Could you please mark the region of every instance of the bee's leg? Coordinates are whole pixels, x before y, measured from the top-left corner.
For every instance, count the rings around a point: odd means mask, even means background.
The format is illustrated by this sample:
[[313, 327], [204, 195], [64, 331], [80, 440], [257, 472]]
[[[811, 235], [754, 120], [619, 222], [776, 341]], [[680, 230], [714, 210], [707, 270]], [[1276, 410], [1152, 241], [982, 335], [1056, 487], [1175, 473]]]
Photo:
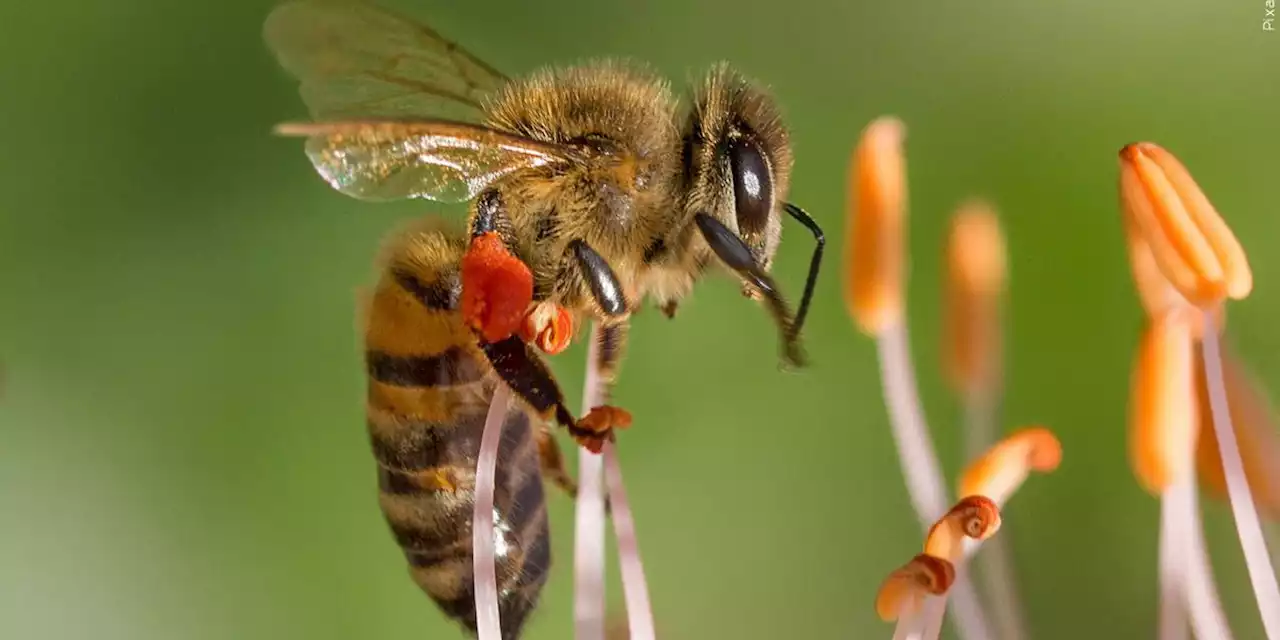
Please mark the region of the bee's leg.
[[621, 409], [607, 405], [595, 407], [584, 417], [576, 419], [566, 405], [561, 391], [550, 371], [535, 352], [518, 337], [513, 336], [497, 342], [481, 342], [480, 346], [499, 376], [513, 392], [545, 419], [554, 419], [566, 428], [580, 445], [595, 453], [600, 451], [604, 442], [613, 438], [613, 428], [627, 428], [631, 421], [630, 414]]
[[[578, 494], [578, 483], [565, 467], [564, 461], [560, 447], [553, 434], [543, 425], [535, 434], [538, 446], [542, 471], [545, 477], [565, 493], [570, 498], [576, 501]], [[611, 504], [609, 497], [605, 494], [605, 515], [611, 515]]]
[[578, 491], [578, 484], [565, 467], [563, 456], [558, 443], [551, 431], [543, 423], [535, 434], [537, 441], [542, 471], [545, 477], [572, 498], [576, 499]]
[[599, 325], [596, 329], [592, 338], [596, 342], [595, 361], [592, 363], [599, 375], [601, 388], [600, 397], [604, 403], [610, 402], [614, 383], [617, 377], [620, 364], [625, 351], [629, 329], [629, 324], [626, 320]]
[[480, 333], [487, 342], [497, 342], [513, 335], [523, 323], [533, 296], [533, 279], [529, 267], [512, 253], [510, 246], [511, 228], [498, 191], [486, 191], [477, 198], [471, 224], [471, 242], [462, 259], [461, 268], [462, 293], [461, 310], [465, 322]]
[[592, 363], [601, 379], [601, 398], [608, 402], [621, 358], [625, 349], [630, 307], [623, 288], [616, 275], [604, 259], [587, 244], [579, 239], [570, 243], [569, 248], [574, 262], [604, 320], [598, 326], [592, 339], [596, 341], [596, 360]]
[[674, 319], [675, 316], [678, 309], [679, 303], [677, 300], [670, 300], [662, 305], [661, 308], [662, 313], [669, 319]]
[[800, 344], [796, 322], [770, 275], [758, 264], [747, 245], [734, 233], [713, 217], [705, 213], [697, 213], [695, 221], [706, 242], [723, 264], [738, 275], [749, 288], [748, 292], [753, 296], [762, 298], [781, 334], [784, 364], [791, 366], [804, 366], [806, 359]]

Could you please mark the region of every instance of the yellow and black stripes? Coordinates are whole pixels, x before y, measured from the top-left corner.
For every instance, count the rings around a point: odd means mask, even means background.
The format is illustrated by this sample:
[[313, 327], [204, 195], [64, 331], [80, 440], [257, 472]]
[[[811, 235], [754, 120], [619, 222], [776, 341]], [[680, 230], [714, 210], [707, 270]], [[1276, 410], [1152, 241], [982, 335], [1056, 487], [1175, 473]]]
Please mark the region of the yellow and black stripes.
[[[488, 408], [500, 377], [457, 310], [460, 296], [459, 264], [466, 245], [466, 235], [429, 229], [409, 233], [392, 248], [388, 269], [371, 296], [366, 321], [366, 369], [369, 377], [367, 419], [372, 450], [378, 464], [379, 501], [391, 532], [405, 554], [413, 578], [450, 617], [475, 630], [474, 591], [471, 543], [476, 461]], [[495, 552], [504, 638], [516, 639], [524, 621], [536, 603], [550, 565], [548, 529], [538, 447], [530, 414], [523, 404], [513, 403], [506, 414], [495, 479]], [[532, 393], [533, 404], [543, 404], [538, 393]]]
[[413, 355], [409, 356], [392, 355], [380, 350], [370, 350], [366, 352], [366, 365], [369, 376], [377, 382], [398, 387], [446, 387], [476, 383], [482, 380], [488, 369], [460, 347], [452, 347], [441, 353], [428, 356]]

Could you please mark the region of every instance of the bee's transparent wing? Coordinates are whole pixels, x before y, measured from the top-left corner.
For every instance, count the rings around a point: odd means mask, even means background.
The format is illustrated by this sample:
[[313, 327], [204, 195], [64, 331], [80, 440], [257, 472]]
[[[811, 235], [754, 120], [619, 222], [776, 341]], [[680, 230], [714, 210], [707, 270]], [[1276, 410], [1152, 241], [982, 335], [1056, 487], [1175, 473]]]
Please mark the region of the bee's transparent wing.
[[572, 148], [537, 141], [476, 125], [443, 121], [348, 121], [343, 122], [286, 124], [277, 127], [277, 134], [308, 137], [306, 152], [319, 173], [338, 191], [356, 198], [379, 201], [413, 198], [424, 198], [442, 202], [459, 202], [472, 199], [488, 185], [515, 171], [558, 163], [581, 162]]
[[482, 113], [484, 99], [508, 81], [503, 74], [427, 26], [359, 0], [291, 0], [276, 7], [265, 21], [263, 36], [283, 67], [301, 81], [301, 95], [315, 120], [403, 118], [476, 121]]

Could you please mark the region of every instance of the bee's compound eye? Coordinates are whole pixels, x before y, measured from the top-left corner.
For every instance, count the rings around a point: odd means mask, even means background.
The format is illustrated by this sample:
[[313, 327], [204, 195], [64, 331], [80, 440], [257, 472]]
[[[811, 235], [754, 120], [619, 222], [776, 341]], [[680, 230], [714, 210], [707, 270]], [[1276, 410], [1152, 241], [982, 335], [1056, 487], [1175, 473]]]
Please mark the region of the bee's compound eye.
[[747, 139], [740, 138], [729, 142], [728, 153], [733, 179], [736, 210], [739, 232], [746, 234], [753, 234], [762, 232], [767, 224], [773, 203], [771, 178], [769, 167], [756, 144]]

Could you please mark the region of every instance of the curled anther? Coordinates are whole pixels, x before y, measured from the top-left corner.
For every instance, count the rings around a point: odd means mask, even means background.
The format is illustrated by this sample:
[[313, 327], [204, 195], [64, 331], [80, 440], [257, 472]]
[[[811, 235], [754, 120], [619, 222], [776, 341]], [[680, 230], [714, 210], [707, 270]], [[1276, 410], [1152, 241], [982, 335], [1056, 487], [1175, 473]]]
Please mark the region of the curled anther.
[[878, 591], [875, 605], [877, 613], [882, 620], [891, 621], [903, 616], [911, 615], [919, 611], [926, 595], [944, 595], [955, 581], [955, 567], [949, 560], [925, 554], [919, 554], [909, 562], [890, 573]]
[[963, 558], [963, 545], [965, 537], [980, 542], [990, 537], [998, 531], [1001, 525], [1001, 517], [998, 505], [988, 497], [977, 495], [970, 495], [960, 500], [941, 518], [930, 529], [925, 544], [925, 554], [957, 562]]
[[1043, 473], [1051, 472], [1059, 466], [1062, 456], [1062, 445], [1049, 429], [1039, 426], [1021, 428], [993, 446], [983, 455], [969, 465], [958, 482], [958, 494], [962, 496], [987, 496], [997, 505], [1006, 503], [1009, 498], [1025, 481], [1032, 471]]

